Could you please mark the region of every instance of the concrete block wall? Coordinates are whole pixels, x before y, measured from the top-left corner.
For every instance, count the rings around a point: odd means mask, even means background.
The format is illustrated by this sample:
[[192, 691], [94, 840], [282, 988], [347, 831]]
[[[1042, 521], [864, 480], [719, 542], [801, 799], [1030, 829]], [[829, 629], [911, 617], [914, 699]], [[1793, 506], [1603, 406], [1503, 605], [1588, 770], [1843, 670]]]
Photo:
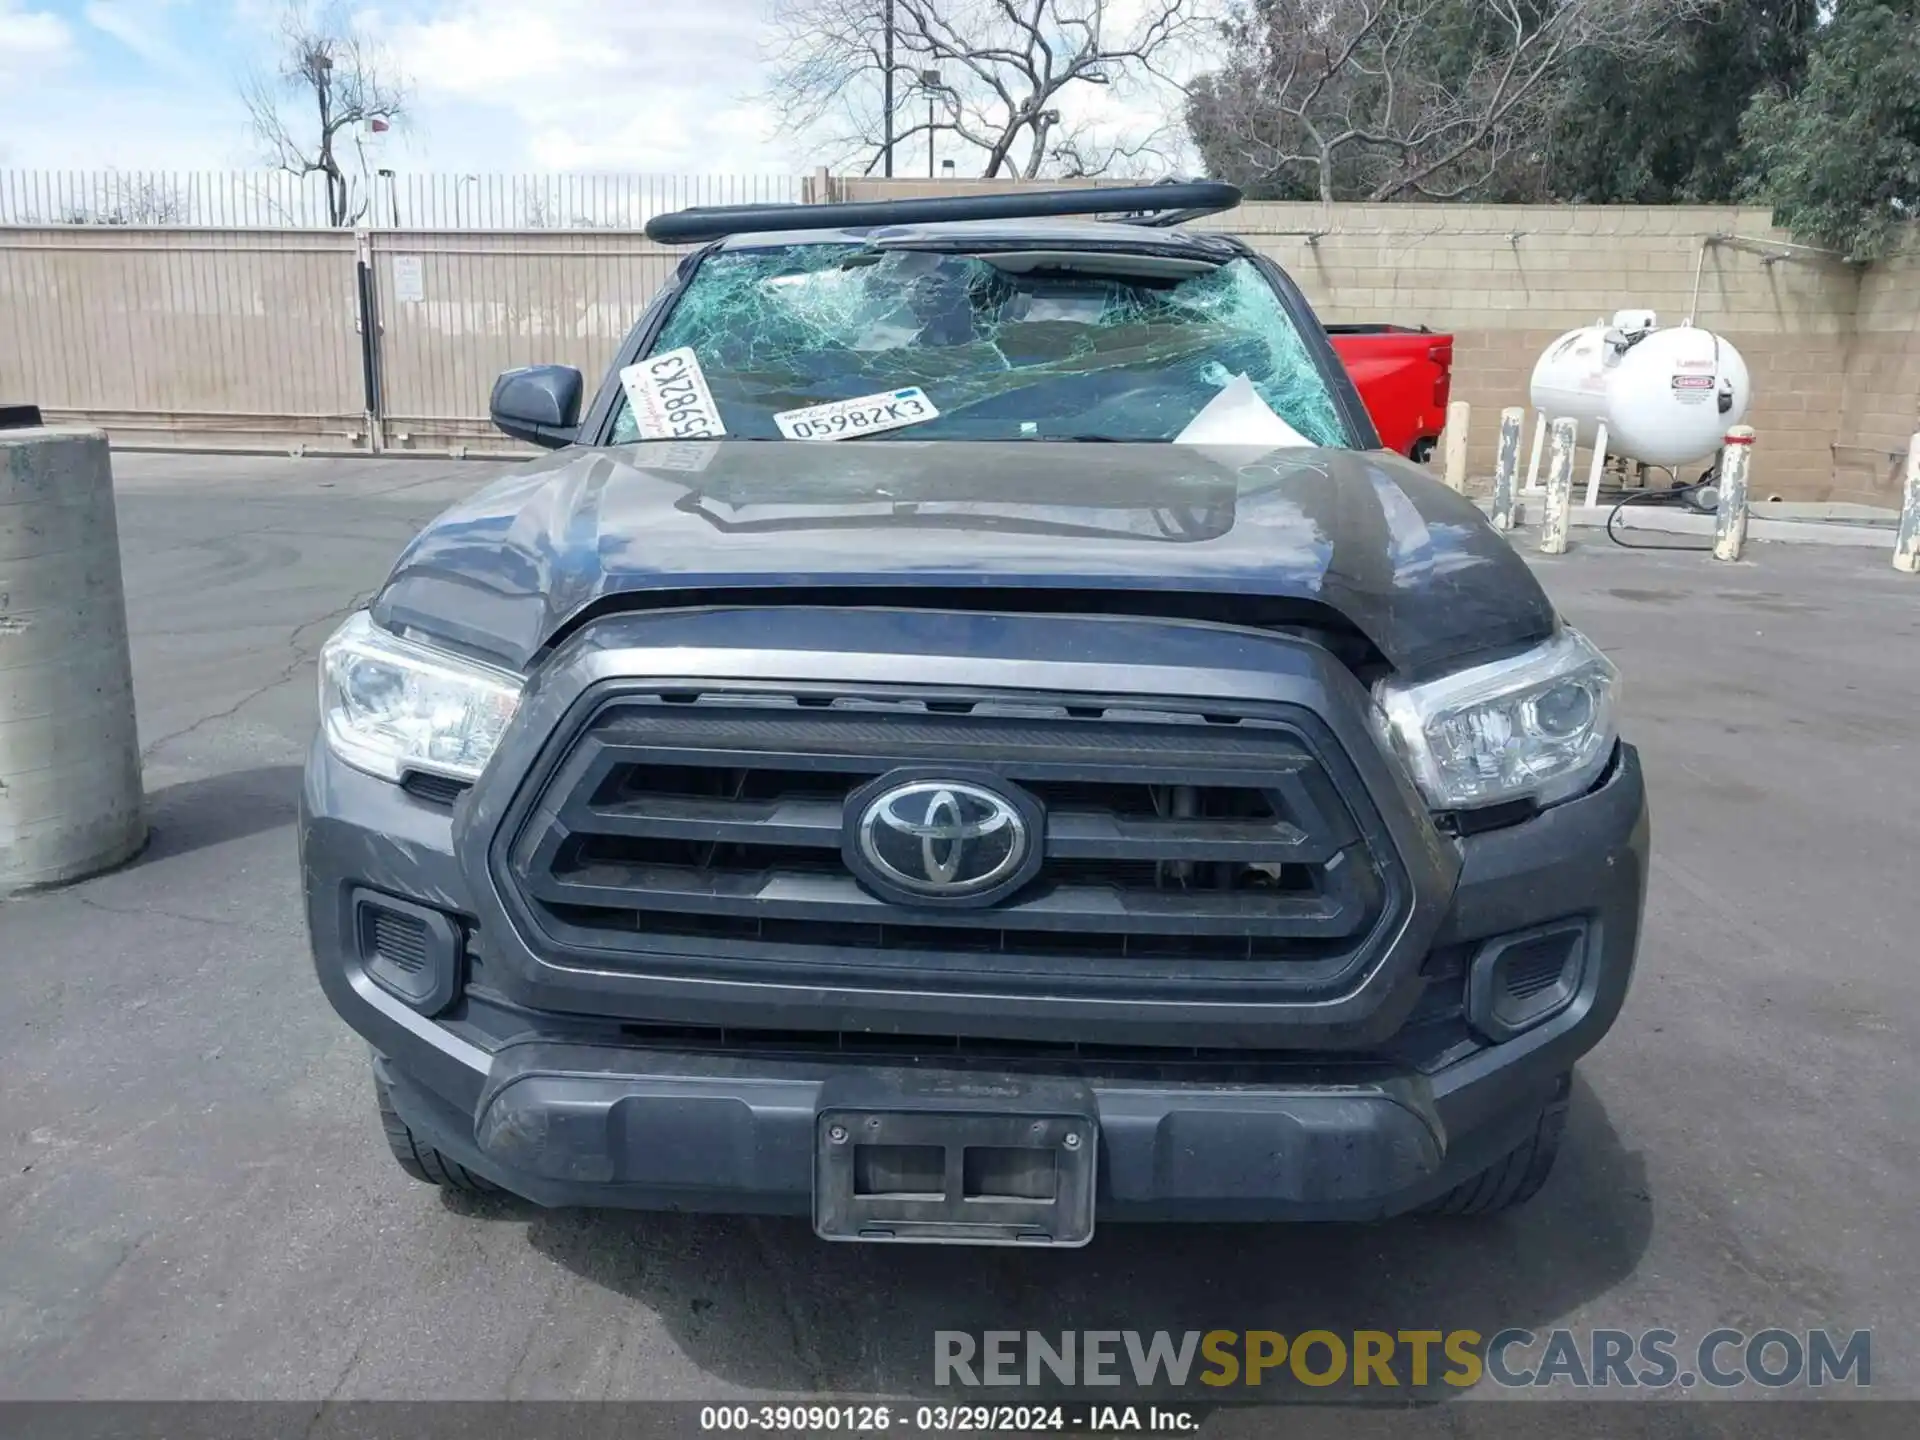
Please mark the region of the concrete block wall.
[[[1556, 336], [1624, 308], [1651, 308], [1670, 324], [1689, 315], [1736, 344], [1754, 374], [1755, 402], [1748, 420], [1762, 435], [1751, 482], [1757, 495], [1799, 499], [1829, 498], [1860, 279], [1857, 268], [1790, 246], [1761, 210], [1709, 207], [1337, 206], [1253, 204], [1220, 219], [1291, 272], [1328, 323], [1369, 321], [1428, 326], [1455, 335], [1454, 396], [1474, 406], [1468, 465], [1475, 474], [1491, 472], [1499, 408], [1526, 404], [1533, 363]], [[1707, 241], [1729, 234], [1779, 247], [1766, 253]]]
[[1909, 252], [1871, 266], [1862, 276], [1852, 339], [1842, 379], [1842, 403], [1834, 457], [1833, 500], [1890, 505], [1902, 482], [1904, 458], [1913, 433], [1920, 432], [1920, 253]]

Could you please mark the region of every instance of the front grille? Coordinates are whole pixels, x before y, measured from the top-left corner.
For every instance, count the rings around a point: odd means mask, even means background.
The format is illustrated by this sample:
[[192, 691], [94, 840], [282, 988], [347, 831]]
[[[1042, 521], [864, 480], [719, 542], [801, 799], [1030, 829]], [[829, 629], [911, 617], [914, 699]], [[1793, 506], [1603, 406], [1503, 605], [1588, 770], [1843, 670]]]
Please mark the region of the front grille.
[[[1365, 796], [1345, 794], [1299, 722], [1268, 716], [1162, 709], [1076, 697], [1072, 702], [914, 693], [800, 694], [743, 690], [646, 693], [613, 699], [580, 731], [503, 854], [502, 874], [535, 925], [561, 947], [630, 956], [648, 970], [760, 979], [777, 963], [781, 984], [927, 985], [959, 976], [1009, 992], [1245, 995], [1248, 983], [1298, 990], [1346, 975], [1402, 892], [1397, 862], [1364, 843]], [[961, 911], [892, 904], [864, 890], [841, 858], [847, 796], [862, 785], [899, 767], [981, 768], [1030, 792], [1047, 811], [1040, 870], [1007, 901]]]

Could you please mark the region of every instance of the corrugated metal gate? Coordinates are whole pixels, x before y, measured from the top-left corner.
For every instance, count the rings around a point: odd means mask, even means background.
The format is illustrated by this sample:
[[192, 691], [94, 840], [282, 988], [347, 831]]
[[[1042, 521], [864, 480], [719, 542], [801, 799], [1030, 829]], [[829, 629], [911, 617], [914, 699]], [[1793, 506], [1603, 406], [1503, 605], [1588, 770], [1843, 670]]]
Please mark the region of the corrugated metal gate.
[[[104, 425], [119, 444], [437, 452], [515, 448], [487, 424], [488, 393], [499, 370], [536, 362], [570, 363], [595, 377], [680, 256], [630, 231], [457, 232], [91, 228], [48, 227], [0, 231], [0, 314], [15, 343], [0, 346], [0, 394], [40, 404], [49, 417]], [[363, 321], [371, 317], [372, 344], [364, 343]]]

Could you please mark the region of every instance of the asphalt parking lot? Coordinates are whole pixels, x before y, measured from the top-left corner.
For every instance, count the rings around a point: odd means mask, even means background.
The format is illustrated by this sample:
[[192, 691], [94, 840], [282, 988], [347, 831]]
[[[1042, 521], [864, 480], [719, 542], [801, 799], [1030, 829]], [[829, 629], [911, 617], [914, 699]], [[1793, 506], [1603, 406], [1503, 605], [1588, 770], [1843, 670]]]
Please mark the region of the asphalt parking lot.
[[1539, 570], [1564, 612], [1609, 650], [1625, 672], [1629, 736], [1643, 748], [1654, 805], [1655, 864], [1640, 972], [1620, 1026], [1581, 1070], [1560, 1168], [1534, 1204], [1502, 1220], [1356, 1227], [1105, 1228], [1084, 1252], [1048, 1253], [824, 1246], [801, 1221], [545, 1212], [515, 1203], [450, 1201], [402, 1176], [380, 1141], [363, 1047], [325, 1007], [305, 954], [291, 821], [313, 710], [312, 656], [334, 623], [372, 590], [415, 527], [498, 469], [476, 463], [117, 456], [120, 518], [154, 839], [138, 864], [86, 884], [0, 906], [0, 1398], [679, 1398], [926, 1391], [935, 1329], [1438, 1329], [1872, 1327], [1874, 1392], [1920, 1398], [1920, 1263], [1915, 1257], [1920, 955], [1920, 585], [1871, 551], [1759, 545], [1746, 564], [1612, 550], [1596, 534]]

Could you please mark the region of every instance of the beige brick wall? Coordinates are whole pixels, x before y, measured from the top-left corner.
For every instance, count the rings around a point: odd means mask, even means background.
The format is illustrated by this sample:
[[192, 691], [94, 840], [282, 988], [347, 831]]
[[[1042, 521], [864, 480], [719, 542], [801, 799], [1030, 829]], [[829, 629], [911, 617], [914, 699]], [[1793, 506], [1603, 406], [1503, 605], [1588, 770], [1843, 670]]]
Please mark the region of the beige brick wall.
[[1890, 505], [1901, 483], [1904, 457], [1913, 434], [1920, 430], [1920, 253], [1908, 253], [1869, 267], [1861, 280], [1855, 327], [1844, 373], [1830, 499]]
[[[1623, 308], [1650, 308], [1669, 324], [1689, 315], [1698, 278], [1697, 321], [1736, 344], [1753, 373], [1755, 401], [1747, 421], [1762, 433], [1752, 478], [1757, 494], [1820, 499], [1832, 488], [1832, 458], [1860, 278], [1852, 268], [1786, 246], [1764, 211], [1701, 207], [1338, 206], [1255, 204], [1228, 216], [1234, 230], [1290, 270], [1327, 323], [1370, 321], [1427, 325], [1456, 335], [1454, 395], [1474, 407], [1468, 462], [1476, 472], [1491, 471], [1500, 408], [1527, 404], [1532, 365], [1554, 337]], [[1774, 262], [1749, 250], [1705, 242], [1724, 233], [1782, 245]]]

